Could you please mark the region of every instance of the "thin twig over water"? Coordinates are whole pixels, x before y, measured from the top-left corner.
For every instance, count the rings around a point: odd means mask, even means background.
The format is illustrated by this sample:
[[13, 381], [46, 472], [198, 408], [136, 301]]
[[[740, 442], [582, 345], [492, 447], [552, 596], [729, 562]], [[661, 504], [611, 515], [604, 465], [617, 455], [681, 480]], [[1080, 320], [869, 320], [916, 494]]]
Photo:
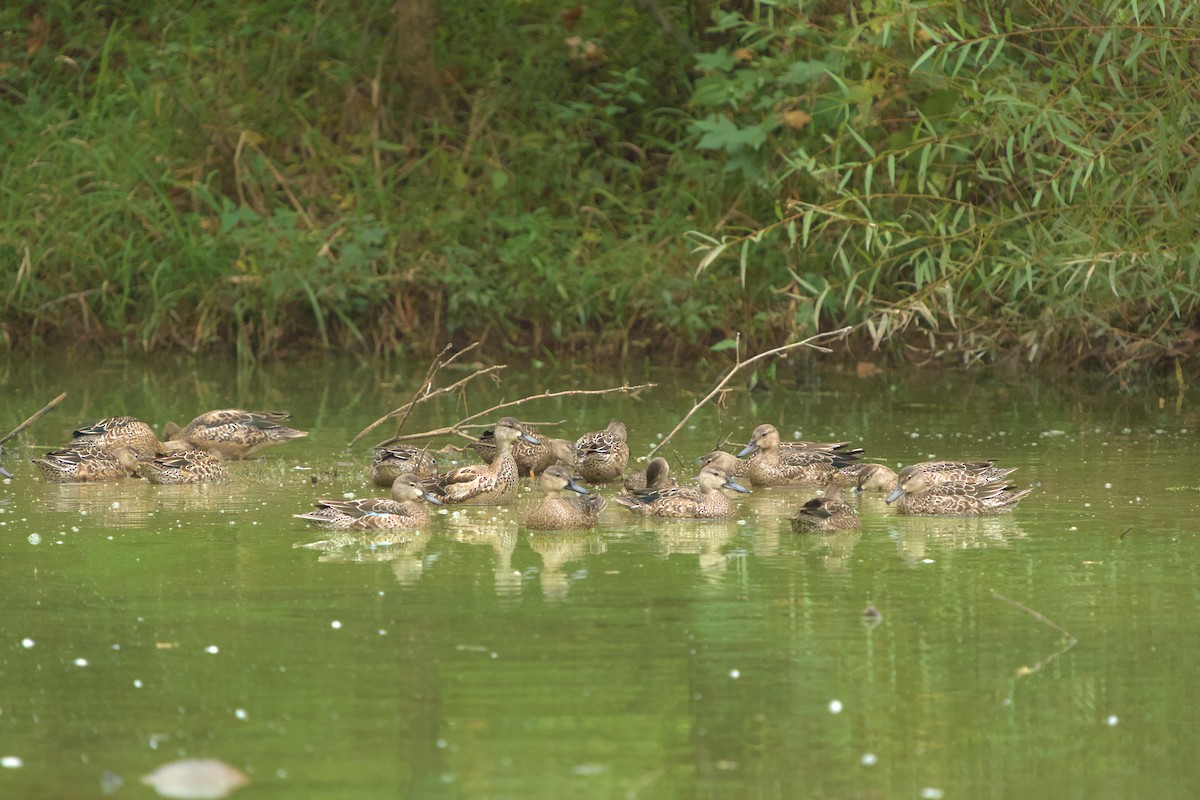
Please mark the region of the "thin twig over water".
[[770, 357], [801, 347], [807, 347], [823, 352], [831, 352], [830, 348], [815, 343], [816, 342], [843, 336], [850, 331], [852, 327], [845, 327], [837, 330], [816, 334], [801, 341], [790, 343], [758, 354], [743, 361], [739, 354], [735, 364], [722, 378], [706, 397], [696, 402], [692, 408], [666, 437], [661, 440], [647, 453], [647, 457], [652, 456], [677, 434], [692, 416], [702, 407], [723, 391], [726, 384], [739, 372], [748, 366]]
[[38, 420], [42, 416], [52, 410], [65, 399], [68, 393], [64, 392], [52, 400], [39, 410], [0, 439], [0, 445], [8, 441]]

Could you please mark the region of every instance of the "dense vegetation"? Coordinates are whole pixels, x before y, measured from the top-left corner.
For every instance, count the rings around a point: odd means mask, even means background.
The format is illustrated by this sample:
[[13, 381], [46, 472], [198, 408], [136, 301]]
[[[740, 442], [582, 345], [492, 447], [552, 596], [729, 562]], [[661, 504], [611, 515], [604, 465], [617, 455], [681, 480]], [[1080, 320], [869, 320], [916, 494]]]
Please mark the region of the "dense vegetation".
[[1105, 366], [1179, 365], [1200, 340], [1197, 213], [1200, 12], [1190, 0], [1015, 3], [799, 0], [553, 3], [542, 0], [477, 0], [436, 3], [436, 28], [421, 26], [430, 0], [74, 4], [51, 0], [0, 10], [0, 120], [3, 215], [0, 219], [0, 338], [11, 348], [81, 340], [146, 349], [231, 347], [249, 358], [318, 346], [389, 352], [475, 338], [537, 352], [650, 350], [665, 358], [723, 344], [739, 330], [752, 348], [843, 325], [855, 325], [857, 345], [914, 359], [969, 363], [1007, 357]]

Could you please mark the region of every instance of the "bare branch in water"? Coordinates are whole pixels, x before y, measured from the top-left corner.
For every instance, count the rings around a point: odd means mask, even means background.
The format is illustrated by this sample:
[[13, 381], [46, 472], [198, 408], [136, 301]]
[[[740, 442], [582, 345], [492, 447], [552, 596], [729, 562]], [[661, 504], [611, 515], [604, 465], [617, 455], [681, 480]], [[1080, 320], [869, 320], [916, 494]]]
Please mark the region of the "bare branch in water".
[[702, 407], [724, 391], [724, 387], [736, 374], [750, 365], [770, 357], [778, 355], [800, 347], [807, 347], [822, 352], [831, 352], [831, 349], [818, 344], [819, 341], [842, 337], [850, 331], [852, 327], [845, 327], [837, 330], [816, 334], [804, 340], [787, 344], [758, 354], [745, 360], [741, 360], [739, 347], [736, 363], [725, 374], [708, 395], [696, 402], [692, 408], [666, 437], [661, 440], [646, 454], [651, 457], [678, 433], [695, 413]]
[[[439, 372], [460, 357], [478, 347], [480, 343], [474, 342], [442, 361], [442, 358], [452, 345], [448, 345], [434, 357], [422, 382], [408, 403], [390, 412], [369, 425], [355, 436], [350, 443], [351, 447], [368, 433], [388, 420], [397, 417], [401, 417], [396, 427], [397, 436], [415, 405], [438, 396], [449, 394], [459, 390], [473, 379], [487, 375], [494, 375], [506, 367], [502, 364], [480, 369], [453, 384], [431, 391], [433, 382]], [[399, 439], [393, 437], [384, 444], [388, 444]]]
[[8, 441], [24, 430], [54, 408], [65, 399], [68, 393], [64, 392], [52, 400], [39, 410], [0, 439], [0, 445]]
[[[631, 385], [625, 384], [618, 387], [593, 390], [569, 390], [553, 392], [548, 391], [511, 401], [505, 401], [464, 418], [449, 426], [422, 432], [395, 436], [376, 447], [381, 447], [394, 442], [429, 438], [438, 436], [457, 435], [467, 435], [463, 432], [480, 418], [489, 418], [497, 412], [533, 401], [567, 396], [600, 395], [615, 393], [635, 394], [641, 390], [656, 387], [654, 383]], [[555, 423], [529, 423], [533, 424], [557, 424]]]
[[1054, 660], [1074, 647], [1078, 640], [1069, 632], [1040, 613], [1017, 601], [991, 589], [991, 594], [995, 598], [1011, 605], [1061, 634], [1064, 638], [1064, 644], [1061, 648], [1030, 666], [1023, 665], [1016, 670], [1016, 679], [1038, 672]]

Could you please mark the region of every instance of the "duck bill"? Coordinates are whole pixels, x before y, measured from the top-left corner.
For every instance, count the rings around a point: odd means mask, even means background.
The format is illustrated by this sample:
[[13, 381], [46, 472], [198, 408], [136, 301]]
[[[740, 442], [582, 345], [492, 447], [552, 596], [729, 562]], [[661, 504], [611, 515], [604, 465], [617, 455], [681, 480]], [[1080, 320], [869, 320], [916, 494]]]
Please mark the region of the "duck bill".
[[539, 444], [538, 440], [532, 436], [526, 433], [522, 432], [519, 437], [520, 439], [532, 444]]
[[752, 441], [741, 451], [737, 455], [738, 458], [743, 458], [757, 450], [756, 446]]
[[574, 480], [569, 480], [565, 488], [583, 495], [588, 495], [589, 493], [588, 489], [575, 482]]
[[435, 495], [426, 491], [423, 495], [423, 499], [435, 505], [443, 505], [443, 501]]
[[886, 503], [890, 504], [899, 499], [904, 493], [904, 490], [900, 487], [898, 487], [890, 493], [885, 500]]
[[0, 467], [0, 477], [10, 479], [14, 478], [12, 474], [2, 467]]
[[731, 478], [724, 483], [722, 488], [741, 493], [749, 493], [748, 489], [736, 483]]

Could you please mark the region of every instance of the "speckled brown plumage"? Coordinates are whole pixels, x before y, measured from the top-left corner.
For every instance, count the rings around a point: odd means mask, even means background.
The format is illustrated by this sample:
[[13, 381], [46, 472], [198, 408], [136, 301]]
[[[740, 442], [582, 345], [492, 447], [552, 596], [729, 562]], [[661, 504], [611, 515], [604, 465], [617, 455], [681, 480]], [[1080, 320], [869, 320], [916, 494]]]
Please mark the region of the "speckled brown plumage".
[[893, 504], [902, 515], [971, 516], [993, 515], [1011, 512], [1018, 502], [1031, 492], [1032, 488], [1020, 490], [1003, 480], [980, 483], [972, 483], [957, 481], [932, 482], [928, 473], [906, 467], [898, 474], [898, 486], [886, 499], [889, 504]]
[[791, 519], [793, 530], [798, 533], [811, 532], [830, 532], [856, 529], [860, 527], [860, 522], [855, 510], [844, 501], [841, 487], [834, 482], [826, 486], [824, 495], [810, 500], [798, 509]]
[[575, 466], [577, 473], [585, 480], [593, 483], [610, 481], [620, 476], [628, 465], [629, 451], [626, 426], [620, 420], [612, 420], [604, 431], [588, 433], [578, 438], [574, 444]]
[[293, 516], [313, 523], [323, 528], [359, 530], [419, 528], [429, 523], [431, 516], [422, 499], [440, 505], [439, 500], [426, 491], [420, 478], [412, 474], [404, 474], [396, 478], [391, 487], [391, 498], [321, 499], [317, 501], [318, 510]]
[[722, 491], [727, 490], [744, 493], [748, 490], [734, 482], [727, 471], [713, 465], [707, 465], [701, 469], [697, 478], [697, 487], [674, 487], [657, 490], [651, 490], [629, 496], [617, 496], [616, 501], [636, 513], [652, 516], [674, 518], [719, 519], [730, 518], [737, 515], [737, 507]]
[[136, 474], [152, 483], [165, 484], [187, 484], [217, 482], [226, 479], [227, 475], [224, 461], [219, 453], [211, 453], [201, 450], [185, 450], [144, 458], [134, 458], [132, 452], [126, 449], [116, 454], [130, 474]]
[[836, 479], [836, 469], [855, 461], [862, 454], [862, 449], [847, 449], [849, 443], [841, 442], [820, 443], [807, 442], [782, 442], [777, 429], [773, 425], [763, 424], [755, 428], [747, 446], [739, 453], [739, 457], [748, 456], [747, 477], [754, 486], [779, 486], [803, 484], [826, 485]]
[[539, 487], [546, 495], [525, 521], [525, 527], [535, 530], [574, 530], [594, 527], [601, 512], [606, 506], [606, 501], [601, 495], [592, 493], [577, 483], [567, 468], [560, 465], [553, 465], [544, 470], [539, 478]]
[[286, 412], [254, 412], [237, 409], [223, 409], [203, 413], [181, 429], [169, 422], [166, 427], [167, 444], [174, 449], [191, 448], [217, 452], [225, 459], [237, 459], [246, 458], [268, 447], [288, 440], [308, 436], [307, 432], [294, 429], [280, 423], [290, 418], [290, 414]]
[[128, 473], [118, 456], [100, 447], [89, 445], [79, 445], [52, 451], [31, 460], [47, 480], [56, 483], [89, 482], [111, 480], [126, 477]]
[[438, 467], [435, 457], [425, 449], [418, 448], [408, 445], [395, 443], [376, 450], [371, 466], [372, 481], [376, 486], [391, 487], [399, 476], [406, 474], [413, 474], [424, 480], [434, 480], [438, 474]]
[[460, 503], [483, 504], [504, 502], [512, 497], [518, 482], [518, 469], [512, 453], [514, 442], [521, 441], [533, 443], [537, 440], [524, 431], [522, 423], [511, 417], [504, 417], [494, 426], [493, 435], [497, 450], [495, 459], [488, 465], [468, 465], [458, 468], [439, 477], [431, 490], [446, 504]]
[[103, 419], [75, 430], [68, 448], [72, 449], [93, 447], [110, 453], [122, 447], [131, 449], [137, 457], [149, 457], [160, 451], [161, 445], [152, 428], [146, 423], [134, 417], [128, 416], [116, 416]]
[[[562, 450], [561, 446], [556, 446], [553, 441], [533, 427], [517, 422], [524, 436], [513, 442], [511, 453], [520, 476], [538, 475], [548, 467], [560, 461], [559, 454]], [[494, 430], [485, 430], [476, 441], [467, 446], [475, 451], [486, 464], [492, 464], [496, 458], [497, 450]], [[507, 418], [516, 422], [515, 418]]]

